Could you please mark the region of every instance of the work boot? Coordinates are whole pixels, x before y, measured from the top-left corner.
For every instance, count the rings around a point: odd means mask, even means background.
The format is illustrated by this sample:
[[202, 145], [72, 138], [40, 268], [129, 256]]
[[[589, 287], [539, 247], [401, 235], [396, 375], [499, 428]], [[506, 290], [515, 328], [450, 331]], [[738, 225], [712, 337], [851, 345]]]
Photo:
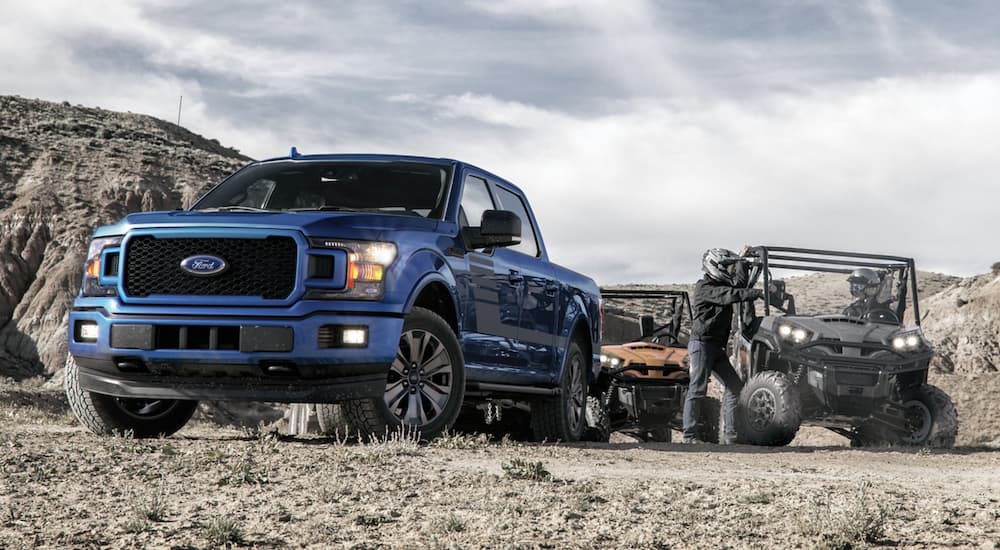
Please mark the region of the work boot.
[[705, 442], [697, 438], [691, 437], [685, 437], [682, 439], [682, 443], [687, 444], [703, 444], [707, 442]]

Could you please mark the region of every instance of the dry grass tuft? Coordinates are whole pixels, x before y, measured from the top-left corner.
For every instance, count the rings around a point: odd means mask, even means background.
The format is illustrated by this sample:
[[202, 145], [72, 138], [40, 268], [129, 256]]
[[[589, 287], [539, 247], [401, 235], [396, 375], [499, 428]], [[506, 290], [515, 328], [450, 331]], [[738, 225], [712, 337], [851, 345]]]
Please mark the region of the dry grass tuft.
[[530, 461], [518, 458], [515, 458], [501, 466], [508, 478], [515, 479], [521, 479], [535, 481], [553, 481], [554, 479], [551, 473], [545, 467], [541, 461]]
[[828, 497], [823, 501], [815, 503], [805, 514], [801, 529], [804, 535], [814, 538], [818, 548], [824, 548], [832, 550], [846, 550], [861, 545], [876, 543], [884, 539], [886, 534], [886, 523], [888, 519], [888, 511], [882, 501], [872, 494], [872, 482], [867, 481], [860, 483], [854, 494], [843, 495], [835, 503]]
[[220, 547], [231, 544], [239, 544], [243, 542], [243, 532], [238, 522], [234, 518], [227, 516], [215, 516], [208, 521], [203, 530], [203, 534], [209, 545], [216, 547]]

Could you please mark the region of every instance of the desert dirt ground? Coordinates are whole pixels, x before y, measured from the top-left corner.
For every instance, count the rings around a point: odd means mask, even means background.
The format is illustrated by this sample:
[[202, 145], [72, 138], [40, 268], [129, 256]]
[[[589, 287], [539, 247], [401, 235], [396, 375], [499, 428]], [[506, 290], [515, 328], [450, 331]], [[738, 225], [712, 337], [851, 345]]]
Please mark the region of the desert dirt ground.
[[146, 440], [94, 436], [75, 425], [59, 392], [0, 386], [0, 548], [200, 548], [231, 547], [282, 548], [717, 548], [1000, 547], [1000, 448], [964, 446], [952, 450], [904, 449], [855, 450], [841, 445], [812, 446], [809, 432], [788, 448], [638, 443], [617, 435], [611, 444], [542, 444], [486, 440], [485, 436], [457, 434], [421, 445], [405, 434], [393, 434], [384, 441], [357, 443], [315, 436], [287, 437], [266, 428], [234, 429], [196, 421], [171, 438]]

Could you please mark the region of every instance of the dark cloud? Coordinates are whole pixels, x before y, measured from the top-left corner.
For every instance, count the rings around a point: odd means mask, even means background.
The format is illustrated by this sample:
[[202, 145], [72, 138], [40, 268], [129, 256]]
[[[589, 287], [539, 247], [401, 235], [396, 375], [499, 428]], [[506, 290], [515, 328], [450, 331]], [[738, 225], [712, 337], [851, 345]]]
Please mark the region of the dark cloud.
[[182, 124], [259, 158], [281, 155], [293, 144], [306, 151], [373, 151], [459, 157], [516, 181], [531, 194], [552, 257], [605, 282], [691, 280], [703, 248], [761, 242], [910, 254], [926, 267], [966, 274], [985, 270], [1000, 257], [982, 257], [1000, 226], [989, 207], [1000, 198], [986, 181], [1000, 166], [994, 152], [1000, 120], [994, 104], [1000, 89], [1000, 7], [997, 3], [768, 1], [580, 2], [565, 0], [471, 0], [467, 2], [176, 2], [80, 4], [67, 1], [9, 5], [0, 24], [0, 92], [148, 113], [174, 121], [178, 96], [185, 96]]

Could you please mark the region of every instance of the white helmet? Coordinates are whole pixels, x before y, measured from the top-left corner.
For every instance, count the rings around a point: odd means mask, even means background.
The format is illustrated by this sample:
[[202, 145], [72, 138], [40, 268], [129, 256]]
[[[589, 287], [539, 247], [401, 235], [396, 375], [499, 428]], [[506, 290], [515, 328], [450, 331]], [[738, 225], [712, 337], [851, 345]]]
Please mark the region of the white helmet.
[[704, 253], [702, 261], [703, 265], [703, 269], [710, 278], [716, 281], [735, 286], [737, 282], [734, 277], [735, 269], [735, 262], [741, 258], [741, 257], [731, 250], [720, 248], [710, 248]]

